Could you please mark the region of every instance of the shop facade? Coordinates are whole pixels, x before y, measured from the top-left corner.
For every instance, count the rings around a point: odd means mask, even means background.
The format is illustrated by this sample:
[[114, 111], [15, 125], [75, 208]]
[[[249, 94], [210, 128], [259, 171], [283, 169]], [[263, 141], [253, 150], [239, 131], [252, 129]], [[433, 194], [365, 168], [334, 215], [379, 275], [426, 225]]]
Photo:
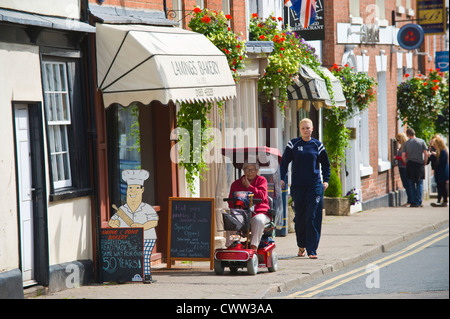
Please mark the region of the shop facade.
[[45, 1], [36, 6], [33, 1], [4, 1], [0, 9], [0, 65], [1, 71], [0, 107], [2, 114], [2, 151], [0, 157], [0, 182], [3, 186], [0, 201], [2, 206], [0, 228], [0, 298], [23, 298], [23, 287], [38, 285], [47, 286], [52, 291], [66, 288], [65, 278], [70, 275], [77, 276], [75, 282], [86, 282], [93, 279], [93, 220], [95, 208], [94, 188], [91, 179], [92, 167], [90, 161], [92, 139], [90, 121], [89, 91], [87, 87], [85, 42], [88, 34], [95, 32], [95, 28], [83, 21], [88, 11], [77, 1], [70, 1], [70, 11], [58, 1]]

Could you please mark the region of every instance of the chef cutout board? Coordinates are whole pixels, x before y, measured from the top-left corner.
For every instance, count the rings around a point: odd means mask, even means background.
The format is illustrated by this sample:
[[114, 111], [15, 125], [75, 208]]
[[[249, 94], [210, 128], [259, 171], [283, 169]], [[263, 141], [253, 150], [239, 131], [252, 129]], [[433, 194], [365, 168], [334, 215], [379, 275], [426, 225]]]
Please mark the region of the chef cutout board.
[[157, 238], [155, 228], [158, 224], [159, 217], [154, 209], [151, 205], [142, 202], [142, 197], [144, 190], [144, 181], [149, 178], [149, 172], [145, 170], [124, 170], [122, 173], [122, 178], [127, 184], [126, 199], [126, 203], [118, 208], [114, 204], [115, 214], [110, 218], [108, 225], [112, 228], [101, 228], [101, 249], [103, 265], [103, 281], [135, 282], [140, 281], [147, 283], [153, 282], [150, 267], [151, 254]]

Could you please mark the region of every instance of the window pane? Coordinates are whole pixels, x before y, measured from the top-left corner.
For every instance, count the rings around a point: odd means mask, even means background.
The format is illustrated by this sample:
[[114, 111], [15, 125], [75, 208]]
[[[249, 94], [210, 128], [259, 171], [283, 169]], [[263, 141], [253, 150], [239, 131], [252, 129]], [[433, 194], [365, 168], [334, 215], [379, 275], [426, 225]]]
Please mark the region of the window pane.
[[58, 181], [58, 173], [57, 166], [56, 155], [52, 155], [51, 157], [52, 167], [52, 178], [54, 182]]
[[45, 77], [47, 85], [47, 89], [50, 91], [53, 91], [54, 89], [52, 78], [52, 69], [51, 64], [45, 64], [45, 69], [46, 77]]
[[63, 93], [62, 96], [62, 112], [63, 120], [66, 121], [70, 121], [69, 110], [68, 111], [69, 105], [68, 95], [67, 93]]
[[58, 177], [58, 181], [60, 180], [64, 180], [64, 169], [63, 156], [62, 154], [58, 154], [57, 157], [57, 165]]
[[50, 150], [51, 154], [55, 152], [55, 148], [54, 133], [53, 126], [49, 126], [48, 130], [49, 134], [49, 140]]
[[56, 93], [55, 95], [55, 99], [56, 105], [55, 103], [56, 108], [57, 116], [56, 120], [61, 121], [65, 120], [64, 119], [63, 111], [62, 108], [63, 108], [62, 95], [61, 93]]
[[54, 91], [61, 91], [61, 84], [60, 69], [58, 64], [53, 64], [53, 75]]
[[60, 152], [62, 151], [61, 142], [61, 134], [59, 128], [59, 126], [54, 126], [55, 144], [55, 152]]
[[66, 154], [63, 154], [64, 162], [64, 170], [65, 174], [64, 176], [64, 180], [70, 180], [70, 172], [69, 157], [68, 153], [64, 153]]
[[60, 65], [60, 70], [61, 86], [61, 90], [63, 91], [67, 91], [67, 81], [66, 70], [65, 65]]
[[61, 125], [60, 127], [59, 125], [60, 130], [60, 134], [61, 138], [60, 143], [61, 141], [61, 151], [66, 152], [68, 151], [67, 142], [67, 130], [66, 126]]

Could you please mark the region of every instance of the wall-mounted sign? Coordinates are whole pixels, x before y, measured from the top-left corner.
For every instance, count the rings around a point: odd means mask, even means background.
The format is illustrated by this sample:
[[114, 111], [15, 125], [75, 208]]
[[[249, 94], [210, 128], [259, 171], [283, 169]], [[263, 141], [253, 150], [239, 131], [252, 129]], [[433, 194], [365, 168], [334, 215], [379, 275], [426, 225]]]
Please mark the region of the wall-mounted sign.
[[435, 63], [436, 61], [436, 69], [438, 69], [442, 72], [448, 72], [449, 70], [449, 51], [439, 51], [441, 52], [436, 52]]
[[398, 42], [401, 47], [407, 50], [411, 50], [418, 49], [422, 44], [424, 40], [425, 36], [424, 31], [420, 25], [414, 24], [407, 24], [400, 29], [398, 33]]
[[285, 26], [290, 26], [292, 30], [296, 33], [301, 37], [308, 41], [313, 40], [325, 40], [325, 31], [324, 8], [324, 0], [316, 0], [316, 18], [315, 22], [310, 25], [305, 29], [302, 24], [298, 16], [293, 9], [285, 6], [284, 9], [284, 20]]
[[447, 24], [445, 1], [443, 0], [417, 0], [417, 7], [419, 23], [422, 27], [426, 35], [427, 34], [446, 34], [446, 22]]

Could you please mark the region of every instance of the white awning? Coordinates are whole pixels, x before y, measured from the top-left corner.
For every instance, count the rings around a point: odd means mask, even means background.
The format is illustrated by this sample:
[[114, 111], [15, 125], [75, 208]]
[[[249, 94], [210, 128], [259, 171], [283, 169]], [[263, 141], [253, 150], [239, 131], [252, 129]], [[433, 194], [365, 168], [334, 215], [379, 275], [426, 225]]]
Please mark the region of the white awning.
[[209, 101], [226, 100], [236, 96], [236, 87], [225, 55], [209, 40], [203, 34], [172, 27], [159, 27], [140, 25], [120, 25], [96, 24], [98, 88], [103, 94], [105, 108], [116, 102], [126, 107], [134, 102], [148, 104], [155, 99], [166, 105], [170, 100], [176, 102]]
[[[309, 101], [318, 109], [321, 107], [332, 107], [333, 105], [331, 98], [328, 92], [325, 80], [310, 68], [306, 66], [302, 65], [299, 70], [299, 72], [293, 79], [294, 83], [287, 88], [289, 100], [298, 100]], [[340, 81], [329, 71], [325, 68], [320, 68], [330, 79], [332, 84], [335, 103], [335, 106], [340, 107], [346, 107], [346, 101]]]
[[[321, 67], [322, 72], [327, 76], [328, 76], [331, 81], [332, 86], [333, 90], [335, 105], [336, 107], [345, 108], [346, 106], [346, 100], [345, 96], [343, 92], [341, 81], [332, 74], [327, 68]], [[328, 106], [332, 106], [332, 102], [331, 99], [329, 100], [325, 100], [325, 104]]]

